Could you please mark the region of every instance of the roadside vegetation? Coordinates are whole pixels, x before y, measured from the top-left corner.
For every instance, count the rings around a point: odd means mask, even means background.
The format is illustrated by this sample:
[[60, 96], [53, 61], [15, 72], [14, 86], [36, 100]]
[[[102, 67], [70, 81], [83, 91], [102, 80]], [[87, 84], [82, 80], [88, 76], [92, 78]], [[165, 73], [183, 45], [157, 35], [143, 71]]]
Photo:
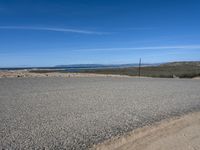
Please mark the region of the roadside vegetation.
[[[174, 62], [172, 63], [168, 63], [157, 66], [155, 66], [141, 67], [141, 73], [140, 71], [141, 76], [150, 77], [169, 78], [179, 77], [180, 78], [192, 78], [200, 76], [200, 62]], [[139, 67], [131, 67], [127, 68], [122, 68], [104, 69], [81, 70], [80, 72], [87, 73], [92, 73], [109, 74], [118, 74], [123, 75], [138, 76], [139, 69], [137, 68]]]
[[[175, 62], [163, 64], [157, 66], [153, 66], [141, 67], [141, 71], [140, 74], [141, 76], [150, 77], [169, 78], [176, 78], [174, 77], [183, 78], [189, 78], [200, 77], [200, 61], [196, 62]], [[125, 68], [114, 68], [94, 69], [82, 69], [74, 71], [75, 72], [82, 73], [89, 73], [106, 74], [125, 75], [134, 76], [138, 76], [139, 72], [139, 68], [137, 67], [127, 67]], [[40, 73], [60, 72], [64, 72], [64, 73], [68, 72], [67, 70], [63, 71], [56, 70], [33, 70], [29, 72]], [[68, 71], [72, 73], [73, 71]]]

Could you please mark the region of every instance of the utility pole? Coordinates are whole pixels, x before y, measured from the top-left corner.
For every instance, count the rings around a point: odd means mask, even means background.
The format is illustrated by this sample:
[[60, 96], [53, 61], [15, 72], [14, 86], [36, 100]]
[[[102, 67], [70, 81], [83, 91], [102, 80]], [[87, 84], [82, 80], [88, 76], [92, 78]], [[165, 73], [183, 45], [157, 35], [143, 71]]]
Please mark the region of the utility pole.
[[139, 63], [138, 74], [140, 78], [141, 72], [141, 59], [140, 57]]

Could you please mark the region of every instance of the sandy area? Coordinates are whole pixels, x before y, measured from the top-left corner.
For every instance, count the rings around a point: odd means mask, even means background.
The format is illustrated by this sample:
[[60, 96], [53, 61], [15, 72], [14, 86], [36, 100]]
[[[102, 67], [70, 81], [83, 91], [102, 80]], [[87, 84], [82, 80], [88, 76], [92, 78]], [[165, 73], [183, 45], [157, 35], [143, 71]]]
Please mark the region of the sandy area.
[[100, 74], [84, 73], [61, 73], [57, 72], [43, 73], [36, 73], [30, 72], [27, 70], [17, 70], [19, 71], [15, 70], [17, 71], [0, 71], [0, 78], [5, 78], [22, 77], [103, 77], [101, 76], [106, 77], [104, 76], [109, 77], [129, 77], [131, 76], [121, 75], [108, 75]]
[[142, 128], [136, 130], [122, 137], [116, 137], [111, 140], [105, 142], [95, 146], [94, 147], [93, 149], [102, 150], [199, 150], [200, 148], [200, 112], [196, 112], [198, 113], [193, 113], [182, 117], [165, 120], [152, 126], [146, 126]]
[[[134, 76], [122, 75], [118, 75], [106, 74], [102, 74], [86, 73], [61, 73], [57, 72], [41, 73], [37, 73], [29, 72], [29, 70], [16, 70], [14, 71], [12, 70], [8, 71], [8, 70], [3, 71], [4, 70], [0, 71], [0, 78], [8, 78], [19, 77], [17, 78], [22, 77], [132, 77]], [[192, 79], [200, 79], [200, 77], [195, 77]], [[150, 78], [148, 77], [139, 77], [142, 78]], [[135, 76], [133, 77], [137, 77], [139, 76]]]

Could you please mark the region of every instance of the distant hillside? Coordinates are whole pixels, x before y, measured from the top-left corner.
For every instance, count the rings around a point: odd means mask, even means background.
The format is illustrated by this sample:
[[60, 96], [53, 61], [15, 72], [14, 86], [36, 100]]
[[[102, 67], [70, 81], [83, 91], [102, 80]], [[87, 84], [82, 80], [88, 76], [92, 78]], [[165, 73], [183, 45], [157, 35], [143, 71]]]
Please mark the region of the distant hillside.
[[[143, 66], [141, 69], [141, 76], [154, 77], [165, 77], [169, 78], [174, 77], [186, 78], [190, 78], [198, 76], [200, 76], [200, 62], [198, 61], [194, 62], [175, 62], [167, 63], [155, 66]], [[87, 73], [91, 73], [110, 74], [118, 74], [123, 75], [138, 76], [138, 67], [127, 67], [125, 68], [119, 68], [101, 69], [88, 69], [78, 71], [80, 72]]]
[[96, 64], [73, 64], [71, 65], [57, 65], [54, 67], [68, 68], [85, 68], [98, 67], [103, 67], [106, 65]]
[[[86, 69], [95, 68], [121, 68], [134, 67], [138, 66], [138, 63], [135, 63], [131, 64], [109, 64], [111, 65], [107, 64], [103, 65], [105, 64], [80, 64], [64, 65], [57, 65], [54, 67], [63, 68], [88, 68]], [[146, 64], [142, 64], [142, 66], [155, 66], [160, 64], [150, 64], [144, 63]]]
[[173, 62], [161, 64], [160, 66], [200, 66], [200, 61], [186, 61], [182, 62]]
[[[174, 77], [185, 78], [191, 78], [195, 77], [200, 76], [200, 61], [189, 61], [187, 62], [174, 62], [159, 64], [142, 64], [141, 71], [141, 76], [152, 77], [159, 77], [170, 78]], [[54, 67], [49, 70], [45, 70], [41, 69], [37, 70], [31, 70], [30, 72], [40, 73], [53, 72], [64, 72], [62, 73], [71, 72], [87, 73], [108, 74], [126, 75], [133, 76], [138, 76], [139, 73], [138, 64], [131, 64], [113, 65], [109, 65], [89, 64], [81, 64], [79, 65], [61, 65]], [[60, 70], [57, 69], [60, 68]]]

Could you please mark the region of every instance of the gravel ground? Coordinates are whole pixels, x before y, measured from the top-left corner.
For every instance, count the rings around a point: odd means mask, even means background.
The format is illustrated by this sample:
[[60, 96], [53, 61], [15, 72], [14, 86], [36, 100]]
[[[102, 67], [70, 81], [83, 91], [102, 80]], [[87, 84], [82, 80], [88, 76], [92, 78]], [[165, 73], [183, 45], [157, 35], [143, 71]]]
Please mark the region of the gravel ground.
[[112, 136], [123, 134], [134, 129], [174, 115], [180, 115], [187, 112], [200, 110], [200, 81], [188, 79], [162, 79], [142, 78], [110, 77], [76, 77], [70, 78], [49, 77], [45, 78], [0, 78], [0, 149], [79, 149], [87, 149], [93, 145], [102, 141], [108, 139]]

